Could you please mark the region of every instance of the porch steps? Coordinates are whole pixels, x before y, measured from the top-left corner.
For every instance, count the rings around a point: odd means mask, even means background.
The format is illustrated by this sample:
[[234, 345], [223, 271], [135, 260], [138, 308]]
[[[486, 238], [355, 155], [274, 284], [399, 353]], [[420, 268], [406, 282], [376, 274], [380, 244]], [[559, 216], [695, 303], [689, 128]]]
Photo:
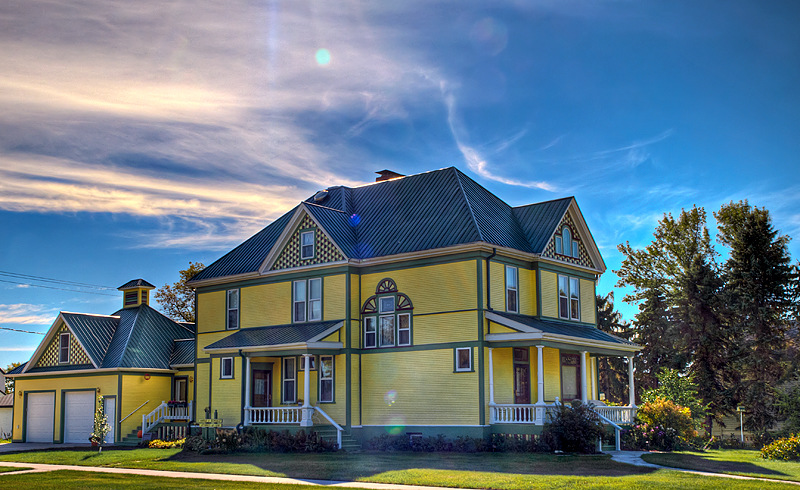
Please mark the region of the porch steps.
[[120, 441], [115, 444], [121, 446], [133, 447], [137, 446], [142, 441], [138, 436], [139, 429], [140, 431], [142, 426], [138, 426], [137, 428], [133, 430], [127, 435], [123, 437]]
[[[362, 449], [361, 444], [345, 430], [342, 434], [342, 445], [341, 450], [352, 452], [356, 452]], [[337, 431], [334, 427], [326, 425], [321, 426], [316, 426], [312, 427], [313, 431], [317, 432], [321, 438], [335, 443], [337, 440]]]

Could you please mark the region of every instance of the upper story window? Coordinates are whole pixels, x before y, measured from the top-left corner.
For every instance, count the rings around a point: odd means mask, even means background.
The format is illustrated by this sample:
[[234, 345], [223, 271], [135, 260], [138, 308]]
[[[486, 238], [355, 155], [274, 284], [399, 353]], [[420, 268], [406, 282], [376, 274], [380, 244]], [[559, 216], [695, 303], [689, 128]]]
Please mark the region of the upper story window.
[[313, 279], [293, 281], [293, 322], [322, 321], [322, 278], [315, 278]]
[[580, 296], [579, 279], [561, 275], [558, 275], [558, 282], [559, 308], [559, 317], [574, 320], [580, 320]]
[[569, 227], [565, 225], [561, 228], [561, 233], [555, 235], [555, 250], [556, 254], [570, 256], [568, 257], [579, 258], [579, 243], [577, 239], [573, 238], [572, 233]]
[[239, 325], [239, 289], [232, 289], [227, 291], [227, 320], [226, 329], [237, 329]]
[[506, 292], [506, 311], [517, 313], [519, 312], [518, 299], [518, 271], [517, 267], [507, 266], [505, 268]]
[[69, 355], [70, 333], [62, 333], [59, 337], [59, 348], [58, 363], [69, 363]]
[[363, 319], [363, 348], [410, 346], [412, 342], [411, 335], [411, 327], [413, 306], [407, 295], [398, 292], [394, 281], [390, 279], [384, 279], [379, 284], [376, 290], [376, 294], [369, 298], [364, 304], [361, 311]]
[[315, 231], [313, 230], [301, 232], [300, 237], [300, 243], [301, 247], [300, 252], [300, 256], [301, 260], [305, 260], [314, 258], [315, 252]]

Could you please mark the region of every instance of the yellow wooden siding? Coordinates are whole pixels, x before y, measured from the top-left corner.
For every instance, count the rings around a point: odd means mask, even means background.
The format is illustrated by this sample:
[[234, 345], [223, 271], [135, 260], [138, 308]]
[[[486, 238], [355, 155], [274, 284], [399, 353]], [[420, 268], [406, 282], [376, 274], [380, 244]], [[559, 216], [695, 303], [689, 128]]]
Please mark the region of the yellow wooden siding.
[[[361, 338], [362, 332], [361, 323], [357, 315], [355, 319], [351, 320], [351, 348], [357, 349], [361, 347]], [[346, 342], [345, 333], [346, 332], [342, 332], [342, 339], [343, 343]]]
[[520, 314], [533, 316], [536, 315], [536, 294], [535, 271], [518, 267], [519, 295]]
[[[291, 295], [291, 281], [280, 282], [241, 288], [240, 318], [242, 328], [287, 324], [291, 323], [292, 300]], [[225, 313], [223, 309], [223, 323]]]
[[477, 317], [476, 312], [467, 312], [449, 313], [436, 315], [414, 316], [412, 324], [412, 336], [414, 345], [418, 345], [453, 342], [477, 340]]
[[[362, 301], [360, 291], [360, 276], [351, 273], [350, 278], [350, 300], [351, 318], [359, 318], [360, 310]], [[364, 300], [371, 295], [365, 295]]]
[[361, 299], [358, 310], [369, 297], [375, 294], [376, 288], [381, 280], [388, 277], [394, 280], [400, 293], [404, 293], [408, 295], [414, 307], [414, 314], [471, 309], [475, 309], [477, 304], [477, 288], [475, 264], [474, 260], [465, 261], [375, 273], [362, 276]]
[[216, 291], [218, 292], [202, 293], [197, 295], [197, 329], [198, 333], [221, 330], [226, 328], [226, 291]]
[[[359, 372], [360, 356], [354, 353], [351, 357], [351, 388], [351, 425], [361, 425], [361, 420], [359, 415], [360, 409], [360, 374]], [[346, 393], [343, 401], [346, 403]], [[339, 400], [337, 396], [337, 401]]]
[[67, 377], [40, 379], [32, 379], [20, 378], [15, 381], [15, 392], [13, 416], [12, 438], [20, 441], [23, 437], [23, 425], [25, 411], [23, 406], [25, 397], [17, 394], [35, 391], [55, 391], [55, 399], [54, 441], [61, 439], [61, 419], [63, 402], [62, 397], [62, 390], [95, 390], [99, 388], [101, 396], [117, 396], [118, 378], [115, 374], [102, 376]]
[[519, 333], [519, 331], [510, 328], [499, 324], [494, 322], [489, 322], [489, 328], [488, 333], [496, 334], [499, 333]]
[[492, 261], [490, 261], [490, 272], [489, 287], [491, 294], [490, 300], [492, 309], [504, 311], [506, 310], [505, 285], [505, 268], [504, 264]]
[[197, 391], [195, 400], [196, 412], [196, 416], [198, 419], [205, 418], [204, 408], [210, 406], [208, 395], [209, 394], [210, 376], [210, 363], [202, 363], [197, 364], [195, 381], [196, 383], [196, 391]]
[[[345, 318], [346, 290], [346, 279], [344, 274], [332, 276], [327, 276], [323, 278], [323, 320], [333, 320]], [[289, 310], [288, 306], [283, 309]]]
[[[327, 336], [325, 338], [321, 339], [321, 341], [328, 342], [339, 342], [344, 340], [344, 327], [343, 327], [338, 330]], [[341, 339], [340, 337], [341, 334]]]
[[172, 377], [168, 376], [151, 375], [149, 380], [144, 380], [144, 373], [138, 374], [122, 375], [121, 417], [126, 417], [148, 400], [148, 403], [122, 422], [120, 433], [122, 437], [126, 436], [142, 424], [142, 416], [148, 414], [164, 401], [171, 400]]
[[584, 279], [580, 279], [580, 290], [581, 312], [581, 322], [595, 323], [596, 319], [596, 310], [595, 287], [594, 281]]
[[197, 358], [207, 358], [211, 355], [203, 351], [205, 347], [219, 340], [229, 336], [236, 332], [236, 330], [231, 330], [227, 331], [223, 331], [203, 334], [197, 334]]
[[234, 379], [220, 379], [221, 367], [220, 368], [221, 358], [212, 358], [210, 375], [212, 386], [212, 397], [210, 405], [213, 413], [215, 409], [218, 413], [218, 418], [223, 419], [223, 426], [235, 426], [241, 422], [241, 407], [242, 367], [244, 360], [239, 357], [234, 357]]
[[474, 425], [479, 423], [479, 413], [477, 401], [478, 372], [454, 373], [454, 349], [396, 352], [384, 352], [362, 356], [362, 372], [369, 374], [362, 379], [363, 392], [368, 395], [362, 398], [363, 425], [382, 425], [399, 426], [410, 424]]
[[314, 385], [310, 388], [314, 394], [312, 397], [312, 405], [318, 406], [339, 424], [344, 426], [346, 414], [346, 389], [347, 385], [346, 372], [346, 357], [343, 355], [334, 356], [334, 403], [318, 403], [319, 383], [318, 372], [314, 373], [313, 379]]
[[543, 350], [544, 372], [544, 383], [545, 401], [550, 402], [554, 401], [555, 397], [561, 397], [560, 362], [560, 353], [559, 349], [546, 347]]
[[557, 279], [557, 274], [546, 271], [541, 271], [541, 294], [542, 316], [554, 318], [558, 318], [558, 302]]
[[[513, 361], [512, 348], [500, 348], [492, 350], [493, 364], [494, 386], [494, 393], [495, 403], [500, 404], [514, 404]], [[485, 358], [488, 362], [488, 351]], [[487, 401], [489, 391], [487, 386]]]

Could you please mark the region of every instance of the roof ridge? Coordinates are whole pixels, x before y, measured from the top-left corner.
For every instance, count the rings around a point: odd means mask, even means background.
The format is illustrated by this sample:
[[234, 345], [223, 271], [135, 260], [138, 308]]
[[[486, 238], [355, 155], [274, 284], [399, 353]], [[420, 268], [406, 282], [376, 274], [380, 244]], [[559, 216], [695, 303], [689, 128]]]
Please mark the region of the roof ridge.
[[320, 204], [303, 201], [302, 204], [309, 205], [321, 208], [327, 210], [329, 210], [341, 213], [346, 215], [347, 214], [345, 211], [330, 207], [321, 205]]
[[566, 196], [568, 197], [557, 198], [539, 202], [526, 204], [525, 205], [517, 206], [512, 206], [512, 209], [517, 209], [538, 205], [545, 204], [557, 201], [565, 200], [570, 199], [574, 199], [574, 196]]
[[478, 234], [480, 241], [484, 241], [483, 233], [477, 221], [472, 205], [468, 196], [464, 189], [460, 178], [459, 171], [454, 167], [450, 167], [448, 168], [453, 169], [462, 195], [467, 204], [473, 224]]
[[85, 316], [99, 317], [112, 318], [119, 318], [119, 316], [111, 315], [96, 314], [86, 313], [77, 312], [61, 311], [60, 314], [80, 315]]
[[128, 349], [132, 335], [138, 320], [138, 317], [141, 311], [140, 307], [144, 305], [140, 305], [135, 307], [136, 311], [129, 330], [127, 334], [127, 338], [124, 344], [121, 355], [117, 364], [120, 366], [128, 353]]

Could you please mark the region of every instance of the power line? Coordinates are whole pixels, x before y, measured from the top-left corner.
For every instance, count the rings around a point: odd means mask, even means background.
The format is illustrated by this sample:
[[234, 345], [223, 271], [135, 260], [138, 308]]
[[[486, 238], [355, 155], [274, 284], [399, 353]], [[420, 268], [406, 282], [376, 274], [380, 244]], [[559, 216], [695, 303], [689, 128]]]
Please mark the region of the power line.
[[47, 282], [80, 287], [84, 287], [105, 290], [111, 290], [116, 289], [111, 287], [65, 280], [45, 277], [5, 271], [0, 271], [0, 275], [23, 279], [35, 280], [43, 282]]
[[117, 295], [111, 294], [102, 293], [90, 291], [86, 291], [75, 289], [71, 289], [35, 284], [6, 280], [0, 279], [0, 282], [15, 284], [23, 285], [33, 287], [37, 287], [50, 289], [81, 293], [90, 294], [109, 296], [113, 297], [117, 297]]
[[45, 335], [45, 333], [43, 332], [28, 331], [26, 330], [17, 329], [5, 327], [0, 327], [0, 330], [5, 330], [17, 332], [35, 334], [41, 335]]

